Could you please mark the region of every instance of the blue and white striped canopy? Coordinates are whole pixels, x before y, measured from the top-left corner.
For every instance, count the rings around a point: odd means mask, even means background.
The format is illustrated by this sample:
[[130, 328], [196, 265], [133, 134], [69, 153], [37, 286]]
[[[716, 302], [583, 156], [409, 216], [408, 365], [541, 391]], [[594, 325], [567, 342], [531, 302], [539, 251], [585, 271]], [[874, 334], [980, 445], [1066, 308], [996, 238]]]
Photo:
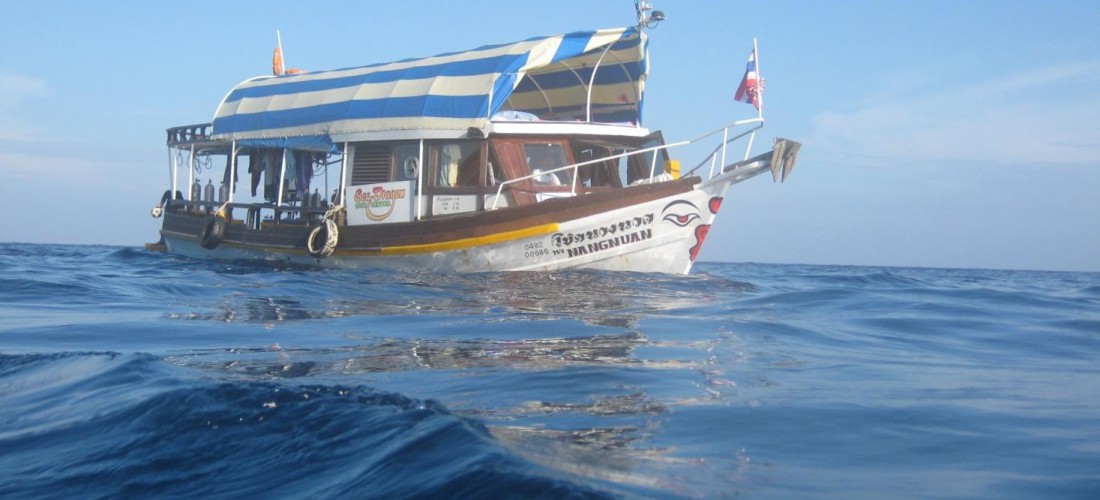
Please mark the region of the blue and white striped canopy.
[[648, 70], [646, 35], [634, 27], [540, 37], [509, 44], [486, 46], [468, 51], [346, 69], [250, 79], [232, 88], [218, 108], [213, 123], [214, 138], [259, 144], [288, 146], [361, 140], [436, 137], [461, 137], [472, 127], [486, 130], [493, 115], [502, 110], [526, 111], [546, 120], [587, 121], [590, 112], [592, 122], [640, 122], [645, 80]]

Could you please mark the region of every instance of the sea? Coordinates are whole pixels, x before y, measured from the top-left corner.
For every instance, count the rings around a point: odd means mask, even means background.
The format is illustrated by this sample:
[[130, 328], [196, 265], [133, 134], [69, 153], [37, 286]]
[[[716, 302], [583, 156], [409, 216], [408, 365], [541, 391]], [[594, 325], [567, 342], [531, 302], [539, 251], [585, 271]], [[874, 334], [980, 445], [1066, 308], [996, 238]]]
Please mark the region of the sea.
[[1100, 498], [1100, 273], [724, 263], [698, 263], [690, 276], [586, 271], [464, 274], [312, 269], [265, 263], [194, 260], [133, 247], [47, 245], [0, 243], [0, 498]]

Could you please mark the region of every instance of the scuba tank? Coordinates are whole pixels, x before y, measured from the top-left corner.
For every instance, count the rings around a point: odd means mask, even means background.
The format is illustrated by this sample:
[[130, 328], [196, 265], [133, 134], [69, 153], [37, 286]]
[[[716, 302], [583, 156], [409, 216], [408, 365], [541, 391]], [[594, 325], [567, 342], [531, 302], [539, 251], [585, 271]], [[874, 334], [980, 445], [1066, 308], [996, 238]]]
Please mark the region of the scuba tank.
[[229, 188], [224, 182], [220, 184], [218, 195], [219, 193], [219, 200], [218, 198], [219, 203], [223, 203], [228, 201]]
[[200, 201], [202, 187], [200, 181], [196, 178], [194, 182], [191, 187], [189, 200], [190, 199], [192, 210], [198, 209], [196, 203]]
[[203, 200], [208, 203], [207, 208], [208, 211], [212, 209], [212, 205], [214, 201], [214, 188], [212, 184], [212, 180], [208, 179], [208, 183], [204, 189], [204, 195]]
[[316, 188], [315, 189], [311, 197], [310, 204], [313, 207], [321, 207], [321, 196]]

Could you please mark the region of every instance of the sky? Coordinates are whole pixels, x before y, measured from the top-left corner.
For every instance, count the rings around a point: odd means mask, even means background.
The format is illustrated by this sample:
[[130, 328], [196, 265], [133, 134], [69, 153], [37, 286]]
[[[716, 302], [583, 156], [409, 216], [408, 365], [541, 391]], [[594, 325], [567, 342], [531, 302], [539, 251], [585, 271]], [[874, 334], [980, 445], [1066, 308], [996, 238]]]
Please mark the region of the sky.
[[[651, 73], [647, 82], [644, 126], [662, 131], [669, 142], [695, 137], [734, 120], [754, 116], [753, 107], [732, 100], [755, 36], [758, 40], [767, 125], [756, 140], [758, 154], [779, 136], [804, 143], [796, 168], [785, 184], [764, 175], [732, 187], [700, 256], [702, 261], [1086, 271], [1100, 271], [1100, 2], [1084, 1], [746, 1], [654, 0], [669, 19], [649, 32]], [[0, 241], [138, 246], [158, 239], [159, 220], [148, 215], [169, 183], [165, 128], [210, 121], [219, 101], [235, 83], [269, 73], [276, 29], [281, 31], [288, 68], [331, 69], [451, 52], [542, 35], [635, 24], [632, 0], [325, 2], [254, 1], [114, 2], [0, 0]], [[694, 165], [700, 157], [684, 157], [681, 164]]]

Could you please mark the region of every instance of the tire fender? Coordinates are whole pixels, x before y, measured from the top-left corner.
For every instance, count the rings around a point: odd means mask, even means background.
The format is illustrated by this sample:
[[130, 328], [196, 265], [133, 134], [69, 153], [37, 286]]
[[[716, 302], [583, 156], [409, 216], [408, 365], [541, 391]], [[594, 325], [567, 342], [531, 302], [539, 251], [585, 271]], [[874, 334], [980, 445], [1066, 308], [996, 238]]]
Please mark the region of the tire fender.
[[212, 216], [210, 221], [205, 225], [200, 237], [200, 243], [202, 247], [210, 250], [214, 249], [221, 243], [225, 236], [226, 222], [224, 218], [217, 214]]

